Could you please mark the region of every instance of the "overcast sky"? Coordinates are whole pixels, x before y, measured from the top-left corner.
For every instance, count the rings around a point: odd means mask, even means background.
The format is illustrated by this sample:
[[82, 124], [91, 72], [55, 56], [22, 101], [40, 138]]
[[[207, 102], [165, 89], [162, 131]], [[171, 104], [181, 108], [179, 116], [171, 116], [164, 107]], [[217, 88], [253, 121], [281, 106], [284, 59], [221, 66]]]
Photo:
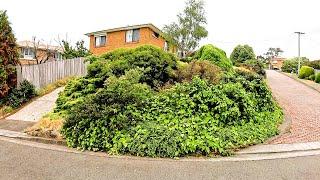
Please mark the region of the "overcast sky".
[[[307, 34], [302, 36], [301, 44], [301, 55], [306, 56], [311, 59], [320, 59], [320, 10], [319, 12], [320, 3], [316, 0], [205, 0], [208, 21], [207, 28], [209, 32], [209, 36], [200, 43], [203, 44], [211, 43], [223, 49], [229, 54], [237, 44], [248, 44], [253, 47], [257, 55], [263, 54], [270, 47], [281, 47], [284, 51], [283, 57], [292, 57], [297, 55], [297, 35], [293, 33], [296, 31], [302, 31]], [[74, 0], [0, 0], [0, 9], [7, 10], [13, 29], [18, 40], [30, 40], [33, 35], [48, 42], [53, 42], [59, 35], [64, 38], [67, 33], [69, 38], [74, 42], [77, 40], [82, 39], [88, 42], [88, 38], [84, 34], [89, 32], [122, 26], [148, 23], [152, 23], [160, 28], [169, 23], [176, 20], [177, 13], [183, 10], [185, 0]]]

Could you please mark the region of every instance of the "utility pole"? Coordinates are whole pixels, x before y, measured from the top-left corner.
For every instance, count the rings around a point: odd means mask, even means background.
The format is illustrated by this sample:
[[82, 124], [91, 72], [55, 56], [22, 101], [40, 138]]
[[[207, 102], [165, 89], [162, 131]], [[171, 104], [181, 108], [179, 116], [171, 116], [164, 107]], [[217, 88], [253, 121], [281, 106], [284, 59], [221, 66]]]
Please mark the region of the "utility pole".
[[300, 43], [301, 35], [306, 34], [303, 32], [296, 32], [294, 33], [298, 34], [298, 73], [299, 75], [301, 64], [300, 49]]

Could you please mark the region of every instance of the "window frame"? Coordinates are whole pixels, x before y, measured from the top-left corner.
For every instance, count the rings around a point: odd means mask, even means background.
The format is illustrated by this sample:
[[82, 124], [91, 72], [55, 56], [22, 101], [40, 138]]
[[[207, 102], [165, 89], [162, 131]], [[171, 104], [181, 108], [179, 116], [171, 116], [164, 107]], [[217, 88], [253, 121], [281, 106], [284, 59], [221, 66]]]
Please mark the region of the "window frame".
[[[97, 47], [102, 47], [106, 46], [107, 42], [107, 34], [105, 35], [95, 35], [94, 38], [94, 46]], [[104, 38], [104, 42], [102, 45], [101, 41], [103, 36]], [[97, 39], [99, 43], [97, 46]]]
[[[125, 42], [128, 43], [138, 43], [140, 40], [140, 28], [136, 28], [138, 29], [134, 29], [126, 30], [125, 35]], [[136, 32], [138, 33], [135, 33]]]
[[32, 48], [28, 47], [23, 47], [22, 49], [22, 53], [20, 53], [24, 56], [22, 57], [23, 59], [34, 60], [35, 58], [35, 52]]

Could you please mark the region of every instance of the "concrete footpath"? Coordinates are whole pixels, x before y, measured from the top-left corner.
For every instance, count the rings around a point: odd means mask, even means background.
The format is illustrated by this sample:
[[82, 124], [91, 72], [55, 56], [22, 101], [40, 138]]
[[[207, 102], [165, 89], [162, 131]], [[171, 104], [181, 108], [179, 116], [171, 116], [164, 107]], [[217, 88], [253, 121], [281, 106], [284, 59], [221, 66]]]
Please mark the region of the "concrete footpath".
[[52, 92], [37, 99], [20, 110], [16, 113], [5, 118], [7, 120], [23, 121], [32, 122], [36, 122], [40, 120], [43, 116], [53, 110], [54, 106], [55, 108], [55, 103], [58, 97], [59, 92], [63, 91], [63, 87], [59, 88], [58, 88]]

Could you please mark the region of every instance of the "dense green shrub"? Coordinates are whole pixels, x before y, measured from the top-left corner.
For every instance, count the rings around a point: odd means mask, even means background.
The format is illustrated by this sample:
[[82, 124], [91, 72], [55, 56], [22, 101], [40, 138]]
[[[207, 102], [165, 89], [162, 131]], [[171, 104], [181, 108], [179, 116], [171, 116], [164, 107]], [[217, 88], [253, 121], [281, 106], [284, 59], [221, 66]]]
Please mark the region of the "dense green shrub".
[[119, 78], [113, 77], [114, 85], [109, 86], [74, 107], [73, 113], [69, 115], [63, 129], [63, 133], [66, 137], [68, 145], [85, 149], [109, 151], [119, 153], [127, 153], [144, 156], [176, 157], [194, 153], [207, 154], [213, 153], [225, 155], [233, 149], [261, 142], [267, 138], [277, 133], [277, 125], [282, 116], [281, 112], [274, 102], [266, 85], [261, 77], [254, 74], [243, 76], [239, 74], [226, 78], [220, 85], [215, 85], [199, 78], [192, 79], [193, 81], [175, 85], [171, 88], [158, 92], [154, 92], [146, 85], [140, 84], [138, 79], [128, 80], [129, 74]]
[[265, 70], [264, 69], [264, 65], [261, 61], [254, 59], [250, 59], [252, 60], [248, 60], [243, 63], [241, 63], [237, 64], [241, 67], [243, 67], [255, 72], [260, 75], [265, 76], [266, 74]]
[[117, 130], [121, 130], [135, 125], [142, 118], [138, 112], [137, 114], [137, 109], [147, 103], [146, 100], [152, 94], [152, 90], [148, 85], [139, 83], [142, 74], [140, 70], [130, 70], [124, 75], [119, 77], [111, 76], [106, 82], [106, 86], [98, 91], [96, 94], [88, 96], [85, 101], [82, 101], [74, 105], [74, 107], [63, 127], [63, 132], [67, 138], [68, 144], [72, 146], [75, 146], [87, 149], [93, 149], [97, 148], [104, 151], [109, 145], [110, 139]]
[[315, 81], [316, 83], [320, 83], [320, 73], [317, 73], [315, 77]]
[[221, 69], [217, 66], [208, 61], [204, 60], [200, 61], [198, 60], [194, 60], [189, 63], [180, 63], [176, 72], [176, 74], [178, 82], [191, 81], [194, 76], [198, 76], [202, 78], [202, 79], [206, 79], [210, 81], [211, 83], [215, 83], [219, 82], [221, 74], [222, 74]]
[[22, 104], [27, 102], [32, 98], [36, 96], [36, 93], [34, 85], [33, 85], [26, 80], [25, 80], [20, 83], [20, 86], [21, 87], [12, 89], [8, 95], [8, 96], [3, 99], [2, 100], [2, 104], [4, 104], [13, 108], [16, 108], [21, 106]]
[[[238, 148], [262, 142], [278, 132], [277, 127], [282, 117], [282, 112], [274, 101], [263, 77], [252, 71], [242, 68], [224, 72], [216, 65], [218, 61], [202, 59], [194, 60], [189, 63], [176, 61], [175, 57], [158, 49], [151, 50], [149, 46], [130, 50], [118, 50], [99, 57], [89, 57], [90, 64], [87, 76], [71, 81], [66, 87], [64, 92], [60, 94], [55, 111], [64, 115], [65, 121], [61, 132], [64, 136], [69, 146], [98, 151], [156, 157], [177, 157], [196, 153], [207, 155], [212, 153], [226, 155]], [[211, 52], [203, 48], [197, 53], [207, 57]], [[213, 53], [224, 54], [215, 49]]]
[[126, 71], [137, 68], [140, 68], [142, 75], [139, 83], [145, 83], [155, 90], [172, 80], [173, 74], [177, 67], [177, 59], [172, 53], [167, 53], [159, 48], [147, 45], [146, 46], [142, 46], [132, 49], [120, 49], [105, 54], [99, 57], [92, 56], [87, 59], [91, 63], [88, 67], [88, 76], [71, 81], [66, 87], [65, 91], [59, 97], [57, 101], [57, 107], [54, 111], [69, 110], [74, 105], [84, 100], [87, 95], [94, 94], [99, 89], [105, 87], [105, 81], [111, 76], [115, 76], [119, 77], [125, 74]]
[[228, 57], [227, 59], [226, 53], [222, 50], [210, 44], [208, 45], [202, 46], [196, 53], [194, 57], [195, 59], [202, 60], [207, 60], [220, 67], [223, 69], [228, 71], [232, 69], [232, 63], [230, 59]]
[[315, 74], [311, 75], [307, 78], [310, 80], [314, 81], [315, 79]]
[[236, 65], [240, 63], [244, 63], [249, 60], [256, 59], [256, 57], [252, 47], [248, 45], [240, 45], [236, 46], [230, 56], [231, 61]]
[[311, 67], [315, 69], [320, 69], [320, 60], [317, 60], [313, 61], [308, 61], [306, 64], [306, 65]]
[[[281, 69], [283, 72], [292, 73], [297, 73], [298, 65], [298, 58], [295, 58], [291, 59], [285, 60], [281, 68]], [[301, 61], [301, 66], [309, 64], [308, 63], [309, 61], [310, 60], [304, 57], [302, 57], [300, 63]]]
[[314, 74], [315, 73], [313, 68], [308, 66], [302, 66], [299, 73], [298, 77], [301, 79], [304, 79]]

